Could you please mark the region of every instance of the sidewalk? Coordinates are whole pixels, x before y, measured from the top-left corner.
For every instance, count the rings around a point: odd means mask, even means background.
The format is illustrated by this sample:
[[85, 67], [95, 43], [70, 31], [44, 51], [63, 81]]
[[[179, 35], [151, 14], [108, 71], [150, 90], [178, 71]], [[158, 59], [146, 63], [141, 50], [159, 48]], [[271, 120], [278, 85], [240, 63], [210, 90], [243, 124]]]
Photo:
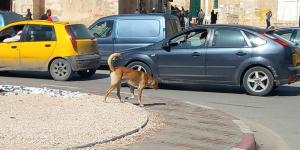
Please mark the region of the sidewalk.
[[[181, 150], [185, 149], [194, 150], [239, 150], [243, 149], [248, 150], [255, 150], [255, 141], [253, 133], [250, 130], [241, 120], [231, 115], [216, 109], [203, 106], [198, 106], [194, 104], [183, 103], [176, 100], [157, 97], [144, 97], [145, 108], [149, 111], [153, 111], [161, 114], [165, 120], [166, 127], [155, 133], [155, 135], [146, 138], [130, 146], [129, 149], [138, 150], [142, 149], [145, 150]], [[131, 102], [136, 103], [133, 99]]]

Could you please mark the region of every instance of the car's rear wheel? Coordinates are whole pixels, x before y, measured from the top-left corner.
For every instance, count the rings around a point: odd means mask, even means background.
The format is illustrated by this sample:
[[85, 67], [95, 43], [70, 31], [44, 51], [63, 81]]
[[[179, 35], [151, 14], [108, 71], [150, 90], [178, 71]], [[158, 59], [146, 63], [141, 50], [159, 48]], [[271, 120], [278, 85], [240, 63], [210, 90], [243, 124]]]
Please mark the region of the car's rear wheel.
[[77, 73], [79, 74], [81, 78], [89, 78], [95, 74], [96, 70], [97, 69], [88, 69], [86, 70], [78, 71]]
[[264, 96], [268, 94], [273, 90], [274, 84], [274, 78], [272, 74], [268, 69], [261, 67], [255, 67], [248, 69], [243, 78], [243, 84], [244, 88], [250, 95], [259, 96]]
[[145, 64], [141, 62], [135, 61], [137, 62], [134, 62], [130, 63], [127, 67], [131, 68], [135, 70], [142, 71], [149, 74], [152, 74], [151, 69]]
[[71, 65], [67, 60], [59, 58], [60, 59], [56, 59], [51, 63], [49, 71], [53, 79], [59, 81], [66, 81], [71, 79], [73, 74], [73, 71]]

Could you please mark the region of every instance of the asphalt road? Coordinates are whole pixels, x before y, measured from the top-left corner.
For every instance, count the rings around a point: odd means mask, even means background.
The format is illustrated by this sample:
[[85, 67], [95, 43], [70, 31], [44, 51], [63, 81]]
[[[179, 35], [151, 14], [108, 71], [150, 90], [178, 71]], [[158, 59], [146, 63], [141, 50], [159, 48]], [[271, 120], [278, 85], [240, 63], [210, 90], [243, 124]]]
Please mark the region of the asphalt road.
[[[201, 86], [179, 85], [164, 85], [162, 89], [157, 90], [147, 89], [144, 94], [154, 96], [170, 98], [176, 99], [182, 101], [187, 101], [193, 103], [217, 108], [236, 116], [247, 122], [255, 133], [255, 136], [259, 149], [268, 150], [282, 150], [286, 149], [297, 150], [300, 146], [300, 126], [299, 128], [300, 120], [300, 82], [291, 85], [281, 86], [273, 92], [272, 92], [270, 96], [264, 97], [249, 96], [241, 89], [237, 87], [219, 86]], [[99, 94], [103, 93], [110, 83], [108, 71], [97, 71], [97, 73], [91, 80], [83, 80], [76, 76], [74, 77], [72, 81], [64, 82], [53, 81], [47, 73], [33, 72], [0, 72], [0, 84], [8, 84], [28, 86], [43, 87], [55, 88]], [[125, 87], [120, 90], [124, 92], [123, 97], [130, 91]]]

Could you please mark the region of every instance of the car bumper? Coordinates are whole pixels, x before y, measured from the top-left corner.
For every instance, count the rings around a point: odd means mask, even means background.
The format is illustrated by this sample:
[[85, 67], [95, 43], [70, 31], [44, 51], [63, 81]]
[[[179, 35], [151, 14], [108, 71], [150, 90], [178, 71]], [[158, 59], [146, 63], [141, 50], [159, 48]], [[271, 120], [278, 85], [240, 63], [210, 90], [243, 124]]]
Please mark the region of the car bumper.
[[69, 57], [66, 58], [70, 63], [72, 67], [73, 71], [79, 71], [89, 69], [97, 69], [100, 65], [100, 56], [97, 54], [93, 54], [95, 55], [83, 55], [79, 56]]

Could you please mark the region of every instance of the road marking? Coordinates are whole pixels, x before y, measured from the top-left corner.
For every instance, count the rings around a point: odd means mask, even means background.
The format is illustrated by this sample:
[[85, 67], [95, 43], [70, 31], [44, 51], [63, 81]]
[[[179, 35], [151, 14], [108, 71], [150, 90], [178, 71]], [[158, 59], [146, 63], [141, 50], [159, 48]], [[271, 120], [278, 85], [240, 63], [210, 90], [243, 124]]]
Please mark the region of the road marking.
[[214, 110], [216, 108], [214, 108], [207, 106], [199, 104], [193, 103], [194, 102], [184, 101], [185, 103], [196, 106], [203, 108], [208, 109]]
[[76, 89], [81, 89], [77, 87], [67, 86], [54, 85], [46, 84], [41, 84], [41, 86], [52, 87], [63, 88]]
[[253, 134], [253, 133], [250, 129], [243, 121], [239, 120], [232, 120], [238, 127], [239, 125], [240, 130], [244, 133], [246, 133]]

